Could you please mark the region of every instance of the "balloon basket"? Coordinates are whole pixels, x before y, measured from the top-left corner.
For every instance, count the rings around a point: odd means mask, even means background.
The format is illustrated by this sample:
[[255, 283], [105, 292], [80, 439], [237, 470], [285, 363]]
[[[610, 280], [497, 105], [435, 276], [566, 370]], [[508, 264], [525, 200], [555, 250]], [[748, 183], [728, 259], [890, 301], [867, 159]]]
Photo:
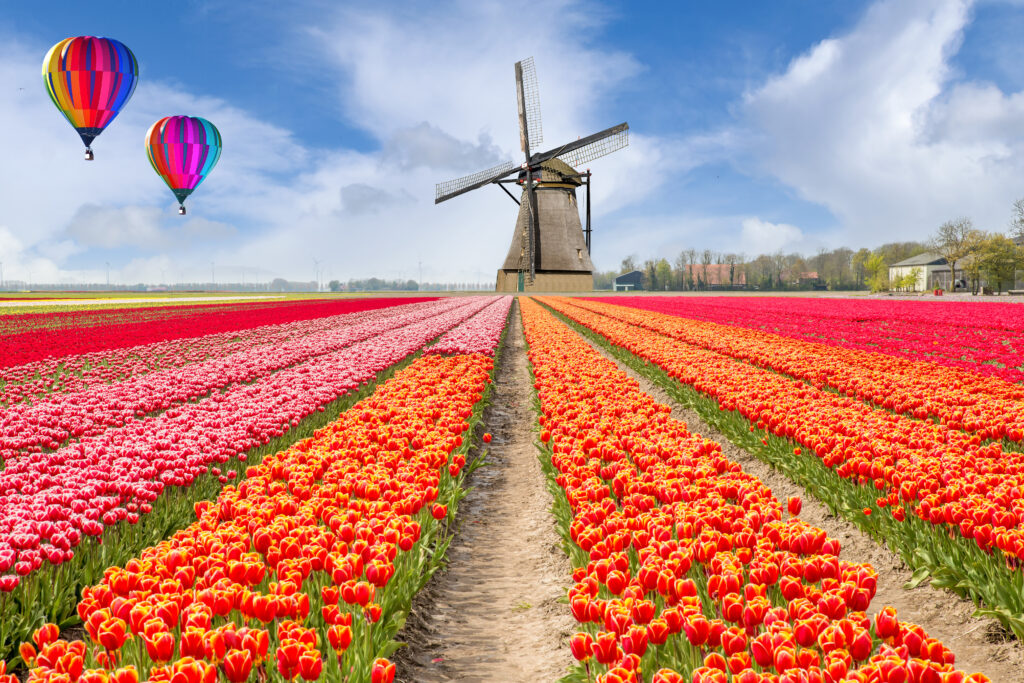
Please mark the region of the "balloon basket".
[[87, 147], [84, 154], [84, 158], [86, 161], [90, 161], [94, 160], [94, 156], [93, 151], [89, 148]]
[[181, 215], [186, 215], [186, 209], [184, 205], [180, 205], [178, 210], [178, 214]]

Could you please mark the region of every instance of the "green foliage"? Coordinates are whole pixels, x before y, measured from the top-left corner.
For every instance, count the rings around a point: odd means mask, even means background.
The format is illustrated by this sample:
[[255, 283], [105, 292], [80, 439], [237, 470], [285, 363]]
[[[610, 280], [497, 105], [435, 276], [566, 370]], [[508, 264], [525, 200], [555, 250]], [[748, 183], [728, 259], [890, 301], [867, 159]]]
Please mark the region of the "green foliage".
[[1010, 239], [1000, 234], [996, 234], [988, 238], [980, 247], [977, 254], [977, 260], [980, 271], [997, 292], [1002, 291], [1004, 284], [1008, 283], [1012, 286], [1016, 270], [1024, 266], [1024, 248], [1018, 246]]

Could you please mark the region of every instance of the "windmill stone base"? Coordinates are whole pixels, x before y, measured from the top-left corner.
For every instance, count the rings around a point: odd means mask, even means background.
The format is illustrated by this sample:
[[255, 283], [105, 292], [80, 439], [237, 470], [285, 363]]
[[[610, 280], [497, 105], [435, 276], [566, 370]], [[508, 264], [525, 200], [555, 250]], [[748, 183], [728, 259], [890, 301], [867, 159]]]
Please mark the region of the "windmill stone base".
[[[569, 272], [537, 272], [532, 284], [528, 281], [528, 277], [524, 277], [522, 292], [586, 292], [593, 291], [593, 277], [591, 273]], [[519, 271], [502, 269], [497, 272], [496, 292], [519, 292]]]

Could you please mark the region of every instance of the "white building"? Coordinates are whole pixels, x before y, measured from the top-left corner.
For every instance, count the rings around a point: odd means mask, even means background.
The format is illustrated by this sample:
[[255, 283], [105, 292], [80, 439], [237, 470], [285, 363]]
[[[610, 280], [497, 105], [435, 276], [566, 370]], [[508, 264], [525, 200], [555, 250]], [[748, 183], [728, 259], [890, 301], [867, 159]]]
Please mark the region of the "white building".
[[[894, 264], [889, 267], [889, 277], [890, 287], [895, 289], [903, 278], [908, 277], [916, 273], [916, 281], [909, 286], [901, 287], [904, 291], [927, 291], [937, 288], [948, 289], [950, 281], [950, 269], [946, 259], [933, 252], [925, 252]], [[958, 266], [955, 279], [962, 282], [964, 278], [962, 271]], [[962, 283], [958, 283], [958, 288], [964, 287]]]

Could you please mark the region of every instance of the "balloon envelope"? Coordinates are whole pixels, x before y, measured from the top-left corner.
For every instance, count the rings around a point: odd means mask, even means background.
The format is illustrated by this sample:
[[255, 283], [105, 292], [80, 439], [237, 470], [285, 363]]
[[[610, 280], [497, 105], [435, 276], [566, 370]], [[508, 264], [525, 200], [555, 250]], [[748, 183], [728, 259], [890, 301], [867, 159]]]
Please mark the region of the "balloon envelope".
[[163, 117], [152, 125], [145, 137], [146, 152], [152, 166], [169, 187], [181, 205], [192, 192], [205, 178], [213, 168], [220, 157], [222, 145], [221, 135], [215, 126], [204, 118], [183, 116]]
[[138, 78], [138, 62], [129, 48], [115, 39], [87, 36], [65, 38], [50, 49], [43, 61], [42, 74], [51, 100], [79, 134], [87, 148], [117, 115], [134, 91]]

